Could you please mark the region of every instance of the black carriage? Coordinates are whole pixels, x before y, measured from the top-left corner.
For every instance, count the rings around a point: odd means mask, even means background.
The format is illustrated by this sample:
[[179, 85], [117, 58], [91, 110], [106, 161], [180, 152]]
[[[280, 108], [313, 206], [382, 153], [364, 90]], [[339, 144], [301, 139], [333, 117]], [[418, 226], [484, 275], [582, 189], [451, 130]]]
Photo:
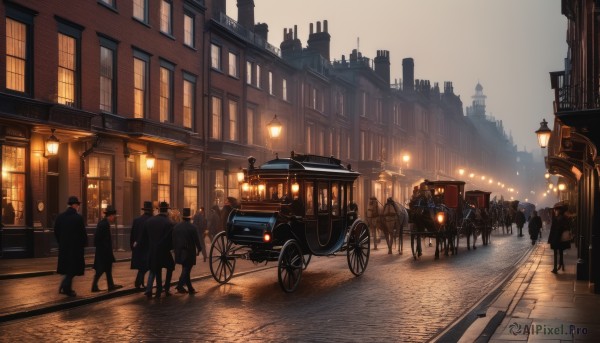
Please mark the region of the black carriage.
[[370, 237], [367, 225], [358, 218], [357, 207], [353, 201], [353, 183], [360, 174], [342, 165], [337, 158], [312, 155], [300, 155], [292, 153], [290, 158], [276, 158], [256, 168], [254, 158], [249, 157], [249, 167], [245, 171], [245, 180], [241, 187], [241, 206], [229, 215], [226, 229], [214, 237], [210, 251], [210, 268], [213, 278], [220, 283], [227, 283], [233, 275], [237, 258], [250, 260], [256, 263], [278, 261], [278, 282], [285, 292], [293, 292], [300, 282], [302, 270], [306, 268], [312, 256], [329, 256], [341, 252], [345, 252], [350, 271], [357, 276], [361, 275], [367, 267], [370, 251]]
[[[414, 192], [413, 196], [409, 204], [410, 210], [410, 217], [413, 224], [411, 231], [411, 245], [414, 259], [421, 255], [421, 244], [420, 239], [422, 236], [435, 238], [436, 242], [435, 259], [439, 258], [439, 250], [444, 249], [446, 256], [450, 250], [454, 255], [458, 249], [457, 228], [462, 219], [462, 211], [464, 199], [464, 188], [465, 182], [461, 181], [433, 181], [425, 180]], [[415, 253], [415, 240], [417, 243], [417, 250]]]
[[463, 212], [463, 220], [464, 226], [468, 225], [472, 227], [473, 233], [473, 248], [475, 248], [475, 241], [478, 233], [481, 233], [483, 245], [488, 245], [490, 240], [492, 228], [492, 219], [490, 213], [490, 198], [491, 192], [476, 190], [465, 191], [465, 209]]

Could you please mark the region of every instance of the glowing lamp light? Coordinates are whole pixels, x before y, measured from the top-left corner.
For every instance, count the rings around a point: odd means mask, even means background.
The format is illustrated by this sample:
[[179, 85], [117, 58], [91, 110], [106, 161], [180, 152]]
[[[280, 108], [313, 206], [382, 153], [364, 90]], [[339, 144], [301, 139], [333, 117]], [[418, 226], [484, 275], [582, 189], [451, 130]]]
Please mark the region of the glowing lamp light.
[[237, 172], [237, 178], [238, 182], [240, 182], [244, 181], [245, 177], [244, 171], [243, 170], [239, 170], [241, 171]]
[[436, 214], [436, 218], [439, 224], [443, 224], [445, 221], [445, 213], [443, 212], [439, 212]]
[[560, 183], [559, 185], [558, 183], [558, 190], [563, 191], [566, 189], [566, 185], [564, 183]]
[[297, 194], [299, 191], [299, 184], [297, 182], [293, 182], [291, 186], [291, 190], [293, 194]]
[[55, 135], [54, 136], [55, 129], [51, 129], [51, 136], [46, 140], [45, 144], [46, 152], [46, 156], [56, 156], [58, 152], [59, 145], [59, 141]]
[[553, 184], [549, 183], [548, 185], [548, 189], [553, 189], [554, 188]]
[[266, 242], [270, 242], [271, 240], [271, 234], [269, 232], [265, 232], [263, 236], [263, 241]]
[[471, 178], [472, 178], [476, 175], [474, 173], [470, 173], [469, 176]]
[[460, 173], [458, 174], [462, 176], [463, 174], [464, 176], [465, 170], [463, 168], [460, 168], [458, 172]]
[[541, 148], [546, 148], [548, 144], [551, 134], [552, 131], [549, 128], [545, 119], [543, 119], [543, 120], [540, 124], [540, 128], [537, 130], [535, 132], [538, 138], [538, 142]]
[[278, 138], [280, 135], [282, 130], [282, 126], [281, 122], [277, 119], [277, 115], [274, 115], [274, 117], [267, 125], [267, 127], [270, 138]]
[[249, 183], [245, 182], [242, 185], [242, 189], [244, 192], [248, 192], [250, 188], [250, 187]]
[[550, 177], [550, 173], [546, 172], [544, 175], [545, 179], [549, 179]]
[[148, 170], [152, 170], [155, 166], [155, 162], [156, 160], [155, 156], [151, 153], [148, 153], [146, 156], [146, 165]]

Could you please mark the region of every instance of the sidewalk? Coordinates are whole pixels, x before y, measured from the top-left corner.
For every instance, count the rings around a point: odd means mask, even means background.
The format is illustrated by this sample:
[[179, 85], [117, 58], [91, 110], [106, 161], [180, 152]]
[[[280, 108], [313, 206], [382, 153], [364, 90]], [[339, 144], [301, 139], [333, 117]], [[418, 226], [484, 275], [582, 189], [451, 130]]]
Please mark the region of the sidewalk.
[[598, 313], [600, 306], [600, 295], [592, 293], [588, 288], [588, 281], [576, 281], [575, 269], [577, 260], [575, 247], [564, 251], [565, 271], [560, 271], [556, 274], [551, 273], [553, 265], [553, 252], [545, 242], [538, 244], [528, 259], [519, 268], [512, 279], [504, 286], [501, 292], [488, 309], [483, 317], [477, 319], [462, 336], [460, 342], [596, 342], [600, 342], [600, 317]]

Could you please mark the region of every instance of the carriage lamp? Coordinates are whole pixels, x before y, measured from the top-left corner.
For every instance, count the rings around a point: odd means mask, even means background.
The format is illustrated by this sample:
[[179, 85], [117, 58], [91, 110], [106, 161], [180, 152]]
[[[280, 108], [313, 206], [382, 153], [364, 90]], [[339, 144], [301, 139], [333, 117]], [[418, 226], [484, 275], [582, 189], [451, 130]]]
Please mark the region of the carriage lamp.
[[441, 195], [444, 193], [444, 189], [443, 187], [439, 187], [435, 189], [436, 193], [436, 194]]
[[248, 182], [244, 182], [242, 185], [242, 191], [244, 192], [248, 192], [250, 190], [250, 186]]
[[45, 157], [55, 156], [57, 155], [59, 146], [59, 141], [55, 135], [54, 136], [55, 129], [51, 129], [51, 136], [47, 139], [45, 143], [46, 153]]
[[439, 212], [436, 214], [436, 218], [439, 224], [443, 224], [445, 221], [445, 213], [443, 212]]
[[265, 189], [266, 188], [264, 184], [259, 184], [258, 187], [258, 194], [259, 198], [263, 198], [264, 197]]
[[239, 170], [236, 175], [237, 175], [237, 178], [238, 182], [243, 182], [245, 179], [245, 175], [244, 170], [240, 168], [240, 172]]
[[299, 191], [299, 184], [297, 182], [293, 182], [291, 186], [291, 190], [293, 194], [297, 194]]
[[263, 235], [263, 241], [266, 242], [270, 242], [271, 240], [271, 236], [270, 232], [265, 232]]
[[540, 124], [540, 128], [536, 131], [535, 132], [538, 138], [538, 142], [541, 148], [546, 148], [548, 144], [551, 134], [552, 131], [549, 129], [547, 121], [544, 118], [543, 120]]

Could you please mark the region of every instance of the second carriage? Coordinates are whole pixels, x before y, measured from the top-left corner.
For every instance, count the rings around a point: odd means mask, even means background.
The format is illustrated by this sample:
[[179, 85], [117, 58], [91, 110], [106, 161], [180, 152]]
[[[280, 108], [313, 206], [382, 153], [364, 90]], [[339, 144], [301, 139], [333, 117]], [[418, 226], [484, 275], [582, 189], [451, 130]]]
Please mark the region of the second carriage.
[[490, 198], [491, 192], [478, 190], [465, 191], [465, 201], [466, 205], [463, 214], [464, 226], [470, 226], [472, 230], [473, 242], [473, 248], [475, 248], [475, 242], [478, 234], [481, 234], [483, 245], [488, 245], [490, 241], [492, 228], [492, 219], [490, 213]]
[[368, 227], [358, 216], [356, 206], [353, 200], [353, 184], [360, 174], [333, 157], [310, 155], [300, 155], [292, 153], [290, 158], [277, 158], [255, 167], [256, 160], [251, 156], [241, 189], [241, 206], [230, 213], [225, 230], [214, 237], [210, 251], [210, 268], [213, 278], [220, 283], [227, 283], [233, 275], [237, 259], [244, 259], [258, 263], [276, 261], [278, 265], [278, 279], [280, 287], [286, 292], [293, 292], [297, 288], [302, 276], [302, 270], [306, 268], [312, 256], [328, 256], [340, 253], [345, 253], [350, 271], [358, 277], [366, 270], [370, 253], [370, 237]]

